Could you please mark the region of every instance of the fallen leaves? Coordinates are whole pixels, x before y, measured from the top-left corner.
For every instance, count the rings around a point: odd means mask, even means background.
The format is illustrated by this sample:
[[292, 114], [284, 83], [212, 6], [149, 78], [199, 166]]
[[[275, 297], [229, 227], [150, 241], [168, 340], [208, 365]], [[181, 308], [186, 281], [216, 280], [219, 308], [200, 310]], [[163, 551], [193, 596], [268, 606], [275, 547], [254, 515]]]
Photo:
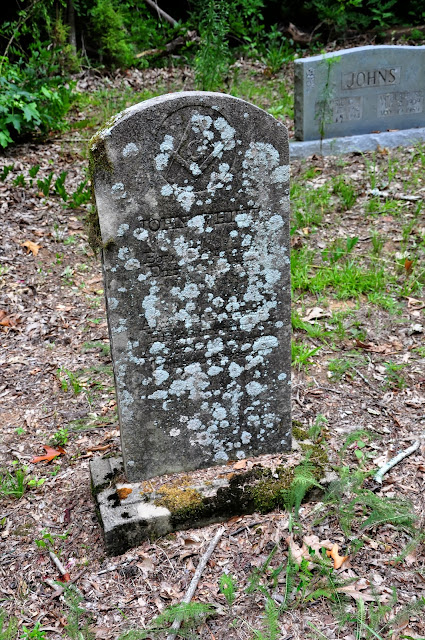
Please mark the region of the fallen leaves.
[[55, 458], [61, 455], [67, 454], [66, 452], [60, 445], [55, 449], [47, 445], [42, 445], [46, 452], [46, 454], [42, 456], [37, 456], [33, 458], [30, 462], [33, 464], [43, 461], [51, 462]]
[[303, 536], [302, 546], [297, 545], [292, 536], [289, 536], [286, 540], [293, 560], [299, 565], [301, 564], [302, 560], [313, 561], [315, 555], [320, 556], [322, 549], [327, 549], [326, 553], [334, 562], [333, 569], [340, 569], [344, 563], [348, 560], [348, 556], [340, 556], [338, 550], [340, 545], [331, 543], [328, 539], [324, 540], [320, 540], [318, 536], [315, 535]]
[[35, 257], [38, 255], [39, 251], [42, 247], [42, 246], [29, 240], [28, 240], [23, 243], [21, 243], [21, 246], [27, 249], [27, 254], [31, 253]]
[[306, 315], [301, 319], [305, 322], [307, 322], [313, 324], [314, 320], [329, 316], [331, 315], [329, 311], [325, 311], [325, 310], [319, 307], [313, 307], [315, 308], [308, 309]]
[[339, 569], [343, 565], [346, 560], [348, 560], [348, 556], [340, 556], [338, 550], [339, 546], [337, 544], [333, 544], [331, 550], [327, 550], [326, 552], [327, 556], [333, 559], [334, 563], [334, 569]]
[[0, 310], [0, 326], [5, 328], [7, 330], [14, 327], [19, 323], [19, 319], [14, 315], [10, 315], [5, 311], [4, 310]]

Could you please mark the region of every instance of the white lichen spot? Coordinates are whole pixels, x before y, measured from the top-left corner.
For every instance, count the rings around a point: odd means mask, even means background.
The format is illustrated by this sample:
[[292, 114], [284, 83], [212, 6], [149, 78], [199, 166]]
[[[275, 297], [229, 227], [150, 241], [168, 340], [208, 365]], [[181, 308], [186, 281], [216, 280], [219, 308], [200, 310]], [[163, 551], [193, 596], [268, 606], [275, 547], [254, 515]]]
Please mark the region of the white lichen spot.
[[217, 463], [224, 462], [222, 463], [226, 462], [230, 458], [224, 450], [220, 450], [215, 454], [214, 459]]
[[169, 393], [165, 390], [157, 390], [148, 396], [148, 399], [164, 400], [167, 398], [168, 394]]
[[223, 146], [224, 150], [232, 150], [235, 146], [235, 129], [229, 125], [229, 124], [224, 118], [220, 117], [215, 120], [214, 125], [215, 129], [219, 131], [223, 142]]
[[128, 271], [131, 271], [140, 268], [140, 262], [135, 258], [131, 258], [124, 264], [124, 268]]
[[163, 185], [161, 189], [161, 194], [166, 197], [169, 196], [171, 196], [173, 193], [173, 189], [171, 185], [167, 184], [165, 185]]
[[174, 428], [170, 430], [169, 434], [171, 437], [175, 437], [181, 434], [181, 430], [177, 428]]
[[191, 172], [193, 176], [197, 176], [201, 174], [202, 173], [201, 170], [196, 162], [192, 162], [189, 167], [189, 169]]
[[155, 385], [159, 386], [169, 378], [169, 373], [165, 370], [161, 368], [153, 370], [153, 376], [155, 380]]
[[187, 225], [188, 227], [196, 229], [200, 234], [204, 231], [205, 217], [204, 215], [198, 215], [188, 220]]
[[246, 390], [249, 395], [253, 397], [257, 396], [258, 395], [267, 388], [265, 385], [261, 385], [260, 383], [255, 381], [252, 381], [246, 385]]
[[174, 144], [174, 140], [173, 136], [169, 135], [165, 135], [164, 140], [160, 145], [160, 149], [162, 153], [158, 154], [155, 158], [155, 162], [157, 170], [160, 171], [164, 170], [167, 166], [171, 155], [173, 151]]
[[168, 349], [167, 349], [165, 344], [161, 342], [157, 341], [155, 341], [151, 346], [149, 350], [151, 354], [155, 355], [163, 351], [168, 353]]
[[244, 370], [245, 369], [235, 362], [231, 362], [229, 366], [229, 374], [231, 378], [234, 378], [239, 377]]
[[284, 372], [283, 372], [278, 375], [278, 380], [285, 380], [287, 378], [287, 374]]
[[277, 183], [285, 183], [289, 181], [290, 173], [290, 169], [289, 165], [278, 166], [272, 173], [271, 176], [271, 182], [276, 184]]
[[223, 340], [219, 337], [213, 340], [209, 340], [207, 343], [207, 349], [206, 354], [205, 352], [206, 357], [210, 357], [215, 354], [220, 352], [223, 351], [224, 347]]
[[253, 222], [252, 217], [250, 214], [246, 213], [236, 214], [235, 220], [238, 226], [238, 227], [243, 228], [249, 227], [252, 223]]
[[126, 198], [127, 194], [125, 190], [124, 184], [120, 182], [121, 183], [116, 183], [112, 186], [111, 191], [112, 198], [115, 200]]
[[125, 232], [129, 229], [129, 225], [124, 223], [120, 225], [117, 231], [117, 236], [121, 237], [124, 236]]
[[114, 310], [118, 307], [119, 303], [119, 301], [115, 298], [110, 298], [108, 304], [108, 306], [110, 310]]
[[247, 444], [250, 442], [252, 438], [252, 434], [246, 431], [243, 431], [241, 435], [241, 441], [243, 444]]
[[193, 418], [188, 420], [186, 425], [189, 430], [193, 430], [194, 431], [199, 430], [202, 426], [202, 422], [197, 418]]
[[127, 254], [129, 253], [129, 249], [126, 247], [121, 247], [118, 252], [118, 259], [122, 260], [126, 260], [127, 258]]
[[140, 228], [136, 228], [133, 232], [133, 236], [138, 240], [143, 241], [147, 239], [148, 237], [148, 231], [144, 229]]
[[208, 372], [207, 372], [209, 376], [213, 376], [217, 375], [223, 371], [223, 368], [215, 365], [212, 365], [208, 370]]
[[261, 336], [261, 337], [254, 341], [252, 348], [253, 351], [257, 351], [262, 352], [265, 350], [269, 352], [274, 348], [278, 346], [278, 341], [276, 337], [271, 335]]
[[139, 149], [136, 144], [131, 142], [127, 144], [124, 148], [122, 152], [122, 155], [124, 158], [137, 156], [139, 152]]
[[160, 310], [155, 306], [160, 304], [160, 300], [156, 294], [158, 293], [159, 289], [155, 282], [151, 284], [150, 289], [149, 295], [145, 297], [142, 303], [142, 306], [145, 310], [145, 317], [150, 327], [152, 328], [156, 327], [157, 318], [161, 315]]
[[225, 420], [223, 419], [227, 416], [227, 412], [226, 409], [222, 406], [214, 402], [213, 407], [213, 415], [214, 419], [219, 420]]

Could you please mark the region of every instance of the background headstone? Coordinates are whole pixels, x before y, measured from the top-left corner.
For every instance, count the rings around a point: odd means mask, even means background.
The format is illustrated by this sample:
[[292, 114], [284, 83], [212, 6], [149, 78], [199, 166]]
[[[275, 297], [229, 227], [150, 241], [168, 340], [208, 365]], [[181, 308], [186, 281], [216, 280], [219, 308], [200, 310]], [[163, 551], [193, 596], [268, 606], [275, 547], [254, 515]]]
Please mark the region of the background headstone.
[[155, 98], [126, 110], [91, 140], [91, 156], [103, 251], [103, 262], [107, 311], [116, 383], [123, 458], [127, 479], [132, 482], [167, 473], [186, 471], [262, 454], [282, 451], [290, 447], [290, 310], [288, 149], [287, 130], [270, 115], [243, 101], [219, 93], [187, 92]]
[[425, 46], [390, 46], [383, 45], [359, 47], [301, 59], [295, 61], [295, 84], [294, 91], [295, 137], [299, 140], [311, 140], [370, 133], [395, 129], [406, 129], [425, 126]]

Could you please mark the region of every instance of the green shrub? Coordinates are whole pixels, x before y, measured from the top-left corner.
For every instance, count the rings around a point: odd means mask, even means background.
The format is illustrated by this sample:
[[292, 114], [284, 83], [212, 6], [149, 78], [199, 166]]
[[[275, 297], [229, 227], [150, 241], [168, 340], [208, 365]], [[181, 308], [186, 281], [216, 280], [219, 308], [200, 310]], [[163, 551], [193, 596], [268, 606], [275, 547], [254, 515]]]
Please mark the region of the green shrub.
[[63, 118], [69, 109], [71, 101], [71, 87], [60, 83], [57, 79], [46, 77], [42, 80], [37, 74], [35, 60], [28, 64], [22, 62], [12, 64], [7, 57], [0, 57], [0, 146], [4, 148], [13, 143], [20, 136], [34, 132], [45, 133], [51, 130], [64, 128], [64, 122]]
[[124, 21], [123, 16], [119, 8], [115, 7], [112, 0], [97, 0], [95, 5], [91, 11], [92, 24], [91, 26], [94, 36], [98, 38], [99, 52], [106, 62], [116, 65], [126, 67], [131, 66], [134, 62], [134, 51], [129, 39], [129, 35], [124, 26]]

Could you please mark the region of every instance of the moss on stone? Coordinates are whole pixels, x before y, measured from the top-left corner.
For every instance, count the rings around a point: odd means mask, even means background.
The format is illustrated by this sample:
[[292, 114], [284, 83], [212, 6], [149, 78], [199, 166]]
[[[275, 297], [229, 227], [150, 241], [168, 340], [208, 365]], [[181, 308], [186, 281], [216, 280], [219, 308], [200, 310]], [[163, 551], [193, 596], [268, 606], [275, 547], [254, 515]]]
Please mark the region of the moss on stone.
[[113, 167], [107, 153], [105, 141], [102, 135], [102, 131], [100, 131], [92, 137], [89, 143], [89, 172], [92, 195], [92, 205], [85, 218], [85, 222], [87, 229], [88, 241], [94, 253], [97, 254], [102, 247], [102, 241], [98, 213], [96, 205], [94, 188], [96, 175], [101, 172], [106, 173], [113, 173]]
[[301, 422], [294, 420], [292, 422], [292, 433], [294, 438], [298, 441], [302, 441], [306, 439], [308, 439], [308, 432], [304, 427]]
[[185, 512], [188, 516], [194, 510], [199, 510], [203, 502], [203, 498], [200, 492], [189, 485], [189, 478], [184, 478], [177, 481], [162, 485], [157, 492], [161, 496], [153, 501], [155, 505], [165, 507], [173, 514]]
[[283, 497], [284, 493], [289, 487], [293, 479], [294, 475], [293, 469], [279, 466], [273, 474], [270, 469], [263, 469], [263, 478], [257, 484], [250, 488], [250, 492], [254, 503], [255, 510], [261, 513], [266, 513], [283, 504]]
[[314, 444], [300, 443], [300, 447], [304, 453], [309, 454], [309, 460], [315, 467], [314, 474], [317, 480], [320, 480], [323, 476], [327, 465], [329, 461], [328, 455], [326, 451], [323, 447], [318, 444]]

